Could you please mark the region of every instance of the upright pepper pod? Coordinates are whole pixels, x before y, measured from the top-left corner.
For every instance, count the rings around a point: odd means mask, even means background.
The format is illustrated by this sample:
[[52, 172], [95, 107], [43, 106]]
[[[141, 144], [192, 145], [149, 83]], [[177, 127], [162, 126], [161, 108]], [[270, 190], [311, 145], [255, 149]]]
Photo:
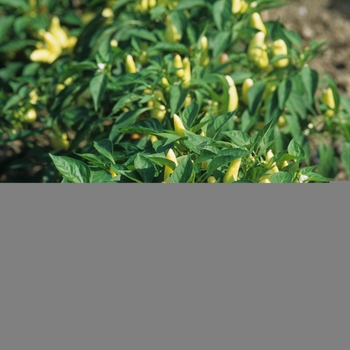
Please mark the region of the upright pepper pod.
[[223, 183], [230, 183], [233, 181], [231, 180], [237, 181], [238, 177], [238, 174], [241, 163], [241, 158], [240, 158], [233, 160], [230, 164], [225, 174], [223, 179]]
[[166, 19], [166, 25], [165, 34], [164, 38], [166, 42], [171, 43], [173, 44], [178, 42], [181, 40], [181, 36], [176, 27], [172, 22], [170, 16], [167, 16]]
[[253, 86], [254, 82], [251, 78], [247, 78], [243, 83], [242, 88], [242, 100], [247, 106], [249, 105], [248, 94], [249, 89]]
[[162, 77], [161, 82], [161, 84], [165, 90], [165, 91], [169, 91], [170, 89], [170, 85], [168, 79], [166, 77]]
[[50, 26], [49, 31], [57, 40], [60, 44], [62, 48], [65, 48], [67, 46], [68, 42], [68, 37], [66, 33], [61, 27], [59, 19], [57, 16], [53, 16]]
[[182, 60], [180, 55], [178, 54], [177, 53], [174, 57], [174, 68], [178, 69], [177, 70], [175, 73], [179, 78], [183, 78], [184, 74], [184, 69]]
[[[288, 49], [286, 44], [284, 40], [281, 39], [275, 40], [272, 45], [272, 53], [273, 57], [281, 55], [287, 55], [288, 53]], [[273, 61], [273, 66], [277, 68], [282, 68], [286, 67], [289, 63], [289, 59], [287, 58], [282, 58], [278, 60], [274, 62]]]
[[266, 29], [266, 28], [259, 13], [257, 12], [253, 12], [250, 19], [250, 26], [264, 33], [266, 37], [267, 32]]
[[244, 14], [246, 12], [249, 7], [249, 5], [246, 1], [242, 0], [241, 1], [241, 8], [239, 12], [240, 15]]
[[[173, 150], [171, 149], [168, 150], [166, 157], [169, 161], [170, 160], [174, 162], [176, 166], [178, 166], [178, 162], [175, 154]], [[164, 171], [164, 181], [168, 181], [167, 180], [171, 174], [172, 174], [174, 170], [167, 166], [165, 166]]]
[[207, 66], [209, 62], [208, 45], [208, 40], [206, 36], [203, 36], [200, 41], [201, 52], [200, 61], [200, 65], [203, 66]]
[[269, 61], [267, 51], [267, 47], [265, 43], [265, 34], [261, 31], [257, 33], [256, 33], [250, 42], [248, 46], [248, 59], [256, 66], [261, 69], [268, 67], [269, 63]]
[[179, 136], [184, 136], [184, 134], [185, 128], [183, 123], [179, 116], [176, 114], [174, 114], [174, 127], [175, 133]]
[[137, 72], [135, 63], [133, 58], [129, 53], [126, 57], [126, 66], [125, 66], [127, 74], [128, 73], [132, 73], [132, 74]]
[[233, 111], [237, 109], [239, 101], [238, 94], [235, 84], [231, 76], [227, 75], [226, 74], [225, 78], [228, 83], [229, 87], [228, 92], [229, 97], [228, 106], [228, 111]]
[[325, 105], [329, 107], [330, 108], [326, 110], [325, 115], [325, 116], [330, 117], [334, 116], [335, 102], [335, 101], [332, 89], [329, 87], [323, 91], [322, 94], [321, 100]]
[[274, 155], [271, 149], [267, 153], [266, 157], [266, 161], [269, 166], [271, 166], [271, 170], [270, 168], [267, 172], [267, 174], [271, 174], [278, 173], [279, 171], [278, 167], [277, 167], [275, 162], [272, 163], [271, 160], [274, 156]]
[[183, 82], [182, 85], [183, 87], [187, 87], [190, 85], [191, 79], [191, 66], [190, 61], [188, 57], [186, 57], [182, 60], [183, 66], [183, 73], [184, 73], [182, 78]]
[[240, 13], [241, 8], [242, 4], [241, 5], [241, 0], [231, 0], [231, 10], [233, 14], [237, 14]]

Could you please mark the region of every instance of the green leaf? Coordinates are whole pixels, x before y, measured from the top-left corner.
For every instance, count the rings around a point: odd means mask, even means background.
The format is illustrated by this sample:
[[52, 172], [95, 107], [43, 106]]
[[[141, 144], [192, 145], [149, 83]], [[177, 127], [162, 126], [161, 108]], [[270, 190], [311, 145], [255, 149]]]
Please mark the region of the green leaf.
[[147, 30], [139, 28], [129, 28], [124, 32], [126, 33], [131, 37], [136, 37], [153, 42], [157, 42], [157, 39], [155, 35], [151, 32]]
[[344, 166], [349, 179], [350, 179], [350, 142], [344, 142], [341, 153], [341, 159], [342, 163]]
[[223, 0], [219, 0], [214, 3], [212, 11], [214, 21], [218, 29], [221, 31], [223, 28], [224, 22], [225, 24], [228, 19], [229, 21], [230, 10], [231, 10], [229, 1]]
[[107, 86], [108, 79], [106, 74], [102, 73], [99, 73], [92, 78], [89, 85], [91, 94], [93, 99], [95, 111], [99, 110], [98, 109], [98, 105], [104, 93]]
[[293, 138], [289, 144], [288, 147], [288, 153], [291, 155], [295, 156], [299, 158], [301, 158], [305, 157], [305, 152], [302, 147], [302, 146], [297, 143]]
[[2, 15], [0, 23], [0, 45], [3, 40], [8, 32], [15, 19], [15, 17], [14, 15], [10, 15], [8, 16]]
[[90, 164], [94, 166], [104, 166], [104, 162], [103, 161], [100, 157], [90, 153], [82, 154], [80, 154], [75, 152], [73, 153], [89, 161]]
[[176, 166], [174, 162], [166, 158], [164, 155], [160, 154], [155, 154], [157, 155], [145, 155], [145, 157], [146, 157], [152, 161], [153, 163], [158, 165], [162, 167], [165, 166], [167, 166], [173, 170], [174, 170]]
[[14, 7], [15, 9], [19, 8], [24, 11], [26, 11], [30, 9], [30, 8], [27, 2], [23, 0], [0, 0], [0, 5], [6, 5], [4, 6]]
[[170, 101], [171, 115], [177, 113], [183, 104], [186, 98], [188, 93], [188, 89], [184, 89], [179, 85], [171, 85], [170, 90]]
[[271, 175], [270, 179], [271, 183], [291, 183], [292, 181], [292, 175], [288, 172], [279, 172], [272, 175]]
[[318, 73], [314, 70], [312, 69], [308, 66], [304, 66], [301, 71], [301, 77], [307, 93], [308, 101], [309, 104], [312, 105], [314, 100], [314, 96], [317, 89], [318, 81]]
[[161, 124], [158, 119], [152, 118], [146, 118], [148, 119], [143, 119], [134, 123], [130, 126], [125, 127], [120, 130], [123, 133], [142, 133], [149, 134], [162, 133], [163, 129]]
[[220, 167], [229, 163], [236, 159], [241, 158], [249, 154], [250, 152], [246, 150], [237, 148], [233, 148], [235, 149], [227, 149], [223, 150], [216, 155], [209, 164], [207, 170], [207, 174], [212, 174], [214, 170], [215, 170]]
[[248, 105], [250, 115], [255, 115], [256, 112], [259, 106], [261, 105], [262, 101], [262, 97], [264, 93], [265, 88], [265, 84], [266, 85], [264, 81], [257, 81], [251, 87], [248, 91], [248, 95], [249, 107]]
[[189, 130], [192, 127], [193, 123], [198, 115], [199, 109], [199, 105], [195, 102], [197, 101], [192, 100], [190, 104], [186, 107], [185, 108], [182, 114], [182, 118], [181, 118], [184, 124], [185, 128]]
[[187, 138], [187, 139], [182, 141], [183, 144], [190, 150], [194, 152], [199, 154], [203, 148], [207, 145], [208, 141], [208, 139], [202, 136], [198, 135], [195, 134], [189, 131], [185, 130], [185, 135]]
[[249, 148], [254, 143], [250, 136], [246, 133], [238, 130], [230, 130], [232, 131], [227, 131], [222, 133], [227, 136], [232, 142], [234, 144], [239, 147], [245, 147]]
[[188, 52], [188, 48], [185, 45], [181, 44], [178, 43], [174, 44], [163, 42], [159, 42], [153, 46], [152, 49], [153, 50], [162, 51], [177, 52], [180, 54], [185, 54]]
[[56, 156], [49, 153], [49, 155], [58, 171], [68, 180], [73, 183], [91, 183], [91, 176], [89, 167], [84, 163], [80, 161], [73, 158], [62, 156]]
[[221, 32], [217, 34], [214, 40], [214, 43], [213, 48], [214, 46], [213, 53], [213, 57], [217, 57], [220, 54], [226, 49], [230, 42], [231, 36], [231, 32], [227, 31], [228, 32]]
[[193, 163], [192, 163], [190, 155], [186, 155], [183, 159], [178, 161], [178, 165], [175, 169], [170, 178], [171, 178], [171, 183], [187, 183], [191, 177], [193, 170]]
[[140, 175], [143, 180], [143, 182], [148, 183], [152, 181], [154, 177], [155, 173], [155, 169], [153, 163], [148, 159], [144, 156], [142, 154], [138, 153], [134, 161], [134, 165], [137, 171]]
[[285, 105], [286, 102], [291, 92], [292, 88], [292, 84], [290, 80], [288, 79], [284, 79], [279, 85], [277, 90], [278, 92], [278, 107], [282, 110], [284, 109]]
[[193, 8], [194, 7], [200, 6], [202, 7], [206, 6], [206, 1], [202, 0], [183, 0], [179, 2], [179, 4], [173, 9], [176, 11], [180, 11]]
[[97, 142], [95, 140], [93, 143], [94, 147], [97, 151], [108, 159], [114, 164], [115, 164], [115, 162], [113, 154], [113, 146], [112, 142], [108, 139], [103, 139]]
[[123, 135], [120, 130], [125, 127], [130, 125], [143, 113], [149, 109], [147, 108], [143, 108], [141, 109], [137, 109], [122, 113], [116, 120], [114, 125], [113, 125], [108, 138], [113, 142], [111, 143], [116, 143], [119, 138]]
[[230, 111], [231, 112], [228, 112], [215, 118], [213, 126], [214, 131], [215, 135], [214, 133], [213, 139], [215, 139], [221, 129], [226, 125], [232, 120], [233, 122], [233, 118], [234, 112]]

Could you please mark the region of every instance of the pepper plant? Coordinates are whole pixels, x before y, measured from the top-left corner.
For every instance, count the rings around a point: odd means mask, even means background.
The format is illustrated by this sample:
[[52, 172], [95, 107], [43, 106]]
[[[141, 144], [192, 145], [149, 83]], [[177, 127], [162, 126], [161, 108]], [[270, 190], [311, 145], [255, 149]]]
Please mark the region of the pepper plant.
[[[1, 117], [6, 123], [4, 142], [36, 135], [47, 135], [51, 143], [40, 152], [39, 162], [52, 170], [50, 181], [89, 183], [112, 182], [160, 183], [282, 183], [329, 182], [333, 174], [326, 169], [322, 173], [312, 161], [309, 136], [318, 132], [314, 126], [321, 116], [325, 130], [344, 137], [343, 151], [339, 157], [350, 174], [349, 101], [339, 93], [334, 81], [310, 68], [308, 62], [322, 52], [323, 42], [311, 42], [308, 47], [302, 47], [301, 38], [278, 21], [263, 22], [261, 14], [264, 10], [283, 5], [279, 0], [248, 1], [224, 0], [140, 1], [89, 1], [70, 12], [70, 22], [63, 11], [65, 4], [61, 4], [61, 10], [46, 14], [47, 21], [37, 28], [37, 42], [28, 42], [20, 52], [26, 57], [19, 72], [6, 77], [0, 97], [5, 105]], [[35, 127], [27, 121], [16, 124], [16, 114], [24, 107], [40, 116], [40, 124]], [[5, 18], [17, 14], [7, 5]], [[6, 65], [0, 72], [6, 72]]]

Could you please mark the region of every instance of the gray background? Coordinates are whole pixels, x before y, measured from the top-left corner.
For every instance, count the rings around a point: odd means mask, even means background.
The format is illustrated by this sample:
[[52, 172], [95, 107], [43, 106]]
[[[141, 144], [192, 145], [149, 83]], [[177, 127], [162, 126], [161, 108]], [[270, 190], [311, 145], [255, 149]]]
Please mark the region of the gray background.
[[0, 184], [0, 348], [6, 350], [107, 349], [129, 350], [232, 349], [245, 350], [350, 349], [349, 255], [349, 185], [327, 184], [257, 186], [249, 184], [231, 185], [140, 185], [114, 184], [96, 185], [24, 184]]

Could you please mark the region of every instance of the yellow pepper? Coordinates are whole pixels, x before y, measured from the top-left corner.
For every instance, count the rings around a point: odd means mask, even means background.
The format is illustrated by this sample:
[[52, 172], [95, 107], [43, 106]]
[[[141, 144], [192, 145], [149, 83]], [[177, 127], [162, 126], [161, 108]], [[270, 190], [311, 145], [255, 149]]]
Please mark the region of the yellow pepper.
[[200, 41], [201, 52], [200, 61], [200, 65], [203, 66], [207, 66], [209, 62], [208, 45], [208, 40], [206, 36], [203, 36]]
[[133, 58], [129, 53], [126, 57], [126, 72], [132, 74], [137, 72], [136, 66]]
[[277, 167], [275, 162], [271, 163], [271, 159], [275, 156], [274, 155], [271, 149], [267, 153], [266, 157], [266, 161], [269, 166], [271, 166], [271, 170], [270, 168], [267, 172], [267, 174], [271, 174], [278, 173], [279, 171], [278, 167]]
[[174, 67], [178, 69], [177, 70], [175, 73], [179, 78], [182, 78], [184, 75], [183, 63], [180, 55], [178, 54], [177, 53], [174, 57]]
[[233, 14], [237, 14], [240, 13], [242, 4], [241, 1], [242, 0], [232, 0], [231, 3], [231, 10]]
[[216, 183], [216, 178], [213, 176], [209, 176], [207, 180], [207, 183]]
[[46, 45], [46, 48], [38, 49], [33, 51], [30, 56], [31, 61], [36, 62], [52, 63], [54, 61], [59, 57], [62, 51], [61, 45], [60, 44], [58, 40], [49, 32], [43, 31], [45, 30], [40, 30], [38, 35], [42, 36], [44, 41]]
[[[275, 41], [272, 43], [272, 53], [273, 57], [280, 55], [287, 55], [288, 53], [288, 49], [286, 44], [284, 40], [280, 39]], [[282, 68], [286, 67], [289, 63], [289, 59], [287, 58], [282, 58], [277, 61], [273, 62], [273, 66], [277, 68]]]
[[259, 68], [263, 69], [269, 66], [269, 61], [267, 51], [267, 47], [265, 43], [265, 36], [264, 32], [260, 31], [261, 32], [256, 33], [250, 42], [248, 46], [248, 59], [255, 65]]
[[228, 111], [233, 111], [237, 109], [239, 101], [238, 97], [238, 93], [234, 82], [230, 75], [226, 75], [225, 78], [228, 83], [229, 87], [228, 92], [229, 97], [228, 106]]
[[267, 33], [266, 28], [259, 13], [257, 12], [253, 12], [250, 19], [250, 26], [262, 32], [266, 35]]
[[325, 116], [330, 117], [334, 116], [335, 102], [335, 101], [332, 89], [329, 87], [323, 91], [321, 99], [324, 104], [330, 108], [326, 110], [325, 115]]
[[174, 114], [174, 125], [175, 133], [179, 136], [184, 136], [184, 134], [185, 128], [183, 123], [179, 116], [176, 114]]
[[[171, 149], [168, 150], [166, 157], [169, 161], [170, 160], [174, 162], [176, 166], [178, 166], [178, 162], [175, 154], [173, 150]], [[164, 181], [166, 182], [170, 175], [172, 174], [174, 170], [167, 166], [165, 166], [164, 171]]]
[[228, 170], [227, 170], [223, 179], [223, 183], [231, 183], [233, 179], [234, 180], [237, 181], [239, 169], [241, 164], [241, 158], [239, 158], [234, 160], [229, 164]]
[[185, 57], [182, 62], [183, 62], [183, 73], [184, 73], [182, 78], [183, 82], [182, 85], [183, 87], [187, 87], [190, 85], [191, 79], [191, 66], [190, 61], [188, 57]]
[[249, 89], [253, 86], [254, 82], [251, 78], [247, 78], [243, 83], [242, 88], [242, 100], [247, 106], [249, 105], [248, 94]]
[[165, 37], [164, 37], [166, 42], [171, 43], [173, 44], [178, 42], [181, 40], [181, 36], [178, 31], [176, 27], [172, 22], [169, 15], [166, 18], [166, 22]]

